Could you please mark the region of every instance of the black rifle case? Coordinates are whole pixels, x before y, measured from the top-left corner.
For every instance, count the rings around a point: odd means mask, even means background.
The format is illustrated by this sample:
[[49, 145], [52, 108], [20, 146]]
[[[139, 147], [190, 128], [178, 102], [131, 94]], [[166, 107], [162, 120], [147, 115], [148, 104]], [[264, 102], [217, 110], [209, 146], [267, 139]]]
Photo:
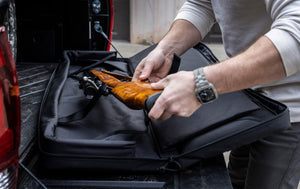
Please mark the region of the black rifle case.
[[[103, 69], [113, 72], [128, 75], [132, 75], [136, 66], [155, 46], [152, 46], [130, 58], [117, 58], [117, 52], [97, 51], [65, 51], [65, 62], [58, 65], [47, 87], [40, 110], [38, 130], [39, 149], [42, 155], [42, 164], [45, 168], [54, 169], [93, 169], [127, 171], [153, 171], [168, 170], [172, 171], [183, 170], [204, 158], [215, 156], [221, 153], [249, 143], [290, 126], [289, 113], [286, 106], [249, 89], [222, 95], [220, 95], [217, 101], [202, 106], [189, 118], [178, 117], [174, 116], [165, 121], [160, 120], [156, 121], [149, 120], [146, 111], [130, 109], [112, 95], [104, 94], [90, 100], [86, 98], [83, 91], [79, 86], [79, 81], [88, 69]], [[200, 43], [182, 55], [179, 70], [190, 70], [218, 62], [216, 58], [204, 44]]]

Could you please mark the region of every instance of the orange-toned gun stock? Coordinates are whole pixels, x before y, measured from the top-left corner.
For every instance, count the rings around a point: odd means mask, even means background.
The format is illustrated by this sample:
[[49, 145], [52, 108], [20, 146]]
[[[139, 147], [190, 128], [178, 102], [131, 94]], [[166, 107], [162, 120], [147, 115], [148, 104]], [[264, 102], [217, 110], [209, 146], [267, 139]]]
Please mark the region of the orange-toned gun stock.
[[149, 109], [149, 107], [147, 108], [145, 104], [147, 99], [151, 96], [155, 94], [156, 98], [159, 97], [156, 95], [159, 95], [162, 90], [153, 90], [151, 87], [150, 83], [148, 83], [144, 81], [132, 81], [124, 82], [109, 74], [96, 70], [91, 70], [92, 73], [97, 76], [100, 80], [108, 85], [111, 89], [112, 94], [115, 96], [130, 108], [135, 109]]

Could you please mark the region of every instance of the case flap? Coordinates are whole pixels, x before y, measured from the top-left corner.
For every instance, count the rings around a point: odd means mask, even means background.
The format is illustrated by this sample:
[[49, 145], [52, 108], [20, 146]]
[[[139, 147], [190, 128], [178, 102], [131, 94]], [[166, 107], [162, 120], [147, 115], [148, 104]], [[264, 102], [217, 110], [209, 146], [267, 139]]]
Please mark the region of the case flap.
[[212, 103], [206, 104], [202, 106], [191, 116], [187, 118], [174, 116], [167, 120], [160, 120], [152, 121], [152, 126], [154, 130], [161, 147], [165, 150], [174, 146], [180, 144], [190, 138], [199, 136], [204, 133], [211, 131], [217, 127], [221, 127], [231, 122], [234, 122], [243, 119], [252, 111], [260, 109], [260, 107], [249, 99], [248, 96], [241, 92], [236, 92], [234, 93], [220, 95], [218, 99]]

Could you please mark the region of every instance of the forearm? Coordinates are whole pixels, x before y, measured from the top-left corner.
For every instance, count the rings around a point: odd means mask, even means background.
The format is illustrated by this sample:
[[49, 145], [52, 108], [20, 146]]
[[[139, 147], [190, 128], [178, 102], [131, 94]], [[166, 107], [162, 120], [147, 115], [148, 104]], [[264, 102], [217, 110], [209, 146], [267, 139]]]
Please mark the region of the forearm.
[[164, 37], [159, 43], [157, 47], [157, 49], [163, 50], [162, 51], [165, 56], [171, 55], [172, 57], [175, 52], [178, 56], [182, 54], [187, 50], [191, 48], [198, 43], [201, 39], [201, 35], [199, 31], [194, 25], [189, 22], [185, 20], [176, 20], [168, 32]]
[[214, 84], [219, 95], [220, 94], [230, 92], [252, 87], [263, 84], [269, 83], [280, 79], [286, 76], [285, 72], [281, 58], [276, 48], [270, 40], [266, 37], [262, 37], [257, 41], [245, 51], [238, 55], [232, 58], [226, 60], [218, 64], [210, 66], [204, 68], [204, 72], [208, 80], [209, 81]]

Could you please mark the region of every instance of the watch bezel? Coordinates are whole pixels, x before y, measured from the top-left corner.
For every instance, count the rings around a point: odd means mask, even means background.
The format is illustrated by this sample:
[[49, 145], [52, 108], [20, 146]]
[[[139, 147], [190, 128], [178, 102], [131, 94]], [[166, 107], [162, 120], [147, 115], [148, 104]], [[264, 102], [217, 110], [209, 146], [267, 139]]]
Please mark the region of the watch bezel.
[[[207, 83], [209, 84], [206, 87], [202, 87], [202, 88], [196, 91], [197, 99], [202, 103], [200, 104], [205, 104], [215, 101], [217, 98], [215, 89], [211, 83]], [[200, 93], [205, 93], [207, 94], [208, 92], [209, 96], [207, 97], [202, 97], [204, 96]]]

